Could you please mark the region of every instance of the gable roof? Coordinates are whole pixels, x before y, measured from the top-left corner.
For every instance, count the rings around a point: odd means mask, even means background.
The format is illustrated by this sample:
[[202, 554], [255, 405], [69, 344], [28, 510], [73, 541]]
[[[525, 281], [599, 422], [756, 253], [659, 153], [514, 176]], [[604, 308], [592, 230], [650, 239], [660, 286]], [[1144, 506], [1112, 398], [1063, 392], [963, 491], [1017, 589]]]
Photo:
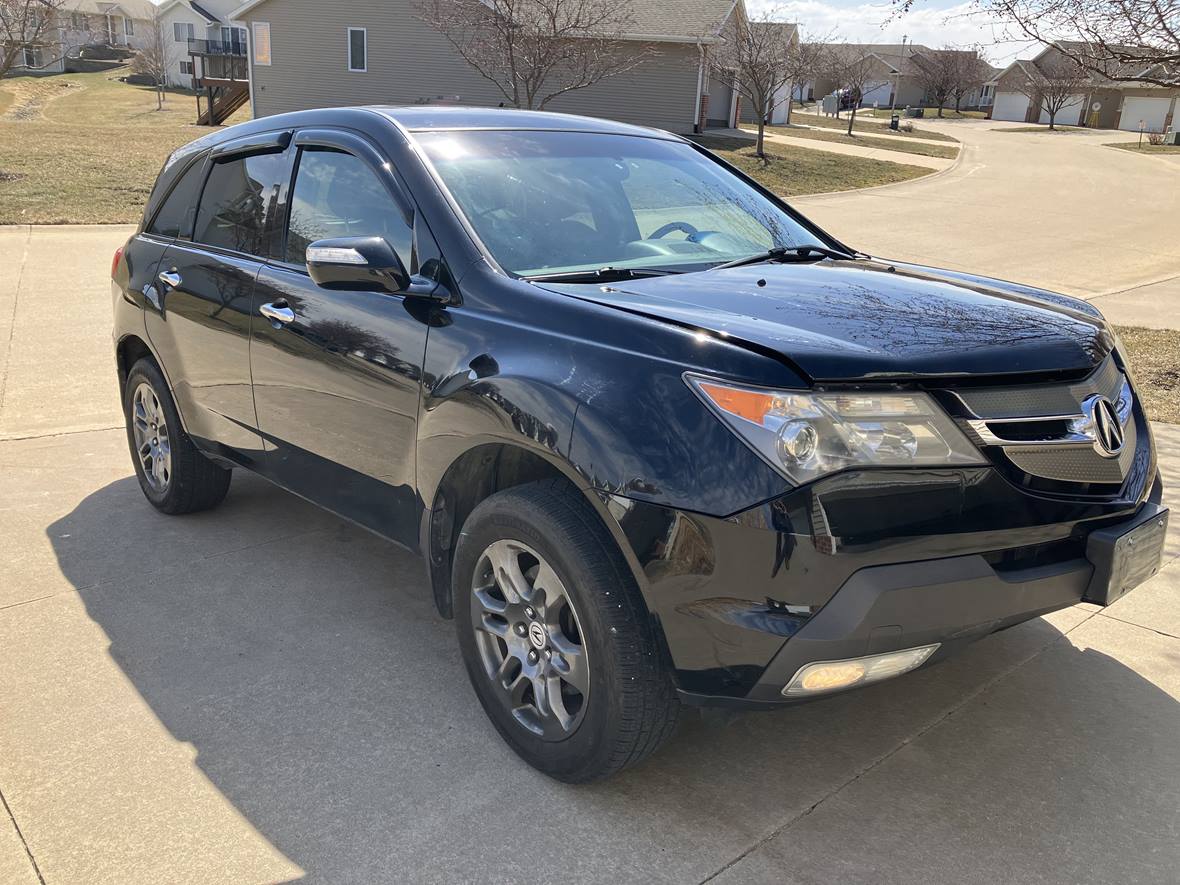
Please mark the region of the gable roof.
[[62, 6], [60, 11], [68, 13], [73, 12], [97, 15], [116, 14], [124, 14], [132, 19], [141, 20], [151, 19], [155, 11], [155, 5], [148, 0], [97, 0], [67, 0]]

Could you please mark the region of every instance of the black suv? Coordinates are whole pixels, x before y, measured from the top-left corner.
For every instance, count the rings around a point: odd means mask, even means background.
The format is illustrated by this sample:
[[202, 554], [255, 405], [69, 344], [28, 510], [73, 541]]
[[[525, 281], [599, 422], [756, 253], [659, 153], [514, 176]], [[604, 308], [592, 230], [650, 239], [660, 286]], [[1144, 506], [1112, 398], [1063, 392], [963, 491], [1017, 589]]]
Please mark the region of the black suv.
[[427, 558], [436, 608], [452, 618], [474, 691], [501, 735], [530, 765], [567, 782], [604, 777], [652, 752], [671, 732], [682, 704], [759, 708], [801, 701], [898, 675], [938, 660], [982, 636], [1082, 600], [1108, 604], [1158, 568], [1166, 521], [1151, 436], [1118, 341], [1097, 310], [1082, 301], [1011, 283], [869, 257], [828, 236], [750, 178], [695, 144], [666, 133], [579, 117], [502, 110], [368, 107], [310, 111], [261, 119], [212, 134], [174, 152], [161, 171], [139, 230], [114, 257], [115, 347], [133, 463], [145, 496], [158, 510], [175, 515], [213, 507], [227, 494], [232, 468], [246, 468]]

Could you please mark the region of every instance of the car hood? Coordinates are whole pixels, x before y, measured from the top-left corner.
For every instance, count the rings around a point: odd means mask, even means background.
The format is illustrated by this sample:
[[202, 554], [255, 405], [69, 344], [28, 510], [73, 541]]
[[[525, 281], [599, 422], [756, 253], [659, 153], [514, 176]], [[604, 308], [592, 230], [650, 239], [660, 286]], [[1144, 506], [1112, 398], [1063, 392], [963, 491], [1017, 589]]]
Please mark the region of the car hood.
[[803, 263], [770, 263], [598, 285], [542, 284], [553, 291], [719, 335], [780, 357], [814, 381], [884, 380], [965, 376], [1083, 372], [1098, 364], [1114, 346], [1101, 314], [1086, 302], [1042, 290], [956, 272], [899, 263], [864, 260]]

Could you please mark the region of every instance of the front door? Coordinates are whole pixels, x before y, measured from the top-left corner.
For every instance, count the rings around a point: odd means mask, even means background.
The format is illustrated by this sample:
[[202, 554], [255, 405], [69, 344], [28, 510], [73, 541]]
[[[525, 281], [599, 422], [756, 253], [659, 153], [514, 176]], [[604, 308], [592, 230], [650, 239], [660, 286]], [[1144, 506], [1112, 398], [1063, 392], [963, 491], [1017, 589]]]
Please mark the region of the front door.
[[[418, 510], [414, 474], [417, 414], [428, 325], [415, 299], [380, 292], [320, 289], [307, 274], [304, 252], [314, 240], [346, 236], [383, 236], [410, 270], [415, 268], [413, 213], [388, 164], [371, 146], [354, 136], [320, 133], [298, 137], [297, 167], [290, 195], [283, 259], [264, 266], [255, 285], [252, 356], [254, 395], [260, 428], [267, 445], [266, 471], [272, 478], [296, 492], [406, 546], [416, 546]], [[272, 314], [281, 310], [286, 320], [268, 319], [259, 313], [264, 306]]]
[[282, 151], [212, 159], [197, 210], [191, 241], [179, 239], [170, 244], [158, 266], [156, 281], [158, 309], [146, 312], [147, 331], [165, 369], [187, 431], [199, 445], [245, 465], [258, 467], [262, 454], [251, 388], [249, 353], [252, 296], [259, 269], [270, 252], [273, 235], [273, 213], [280, 187], [288, 178], [290, 154]]

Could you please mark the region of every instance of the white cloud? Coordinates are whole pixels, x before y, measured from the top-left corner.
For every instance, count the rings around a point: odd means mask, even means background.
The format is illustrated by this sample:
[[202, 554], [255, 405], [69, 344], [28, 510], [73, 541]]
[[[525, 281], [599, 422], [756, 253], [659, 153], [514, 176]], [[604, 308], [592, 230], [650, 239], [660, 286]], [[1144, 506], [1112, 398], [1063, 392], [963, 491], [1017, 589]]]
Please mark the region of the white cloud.
[[751, 15], [773, 10], [776, 18], [797, 22], [805, 35], [825, 36], [832, 32], [836, 38], [856, 42], [902, 43], [903, 34], [909, 41], [936, 47], [947, 45], [962, 46], [980, 45], [985, 56], [995, 64], [1003, 66], [1019, 55], [1023, 57], [1034, 53], [1028, 51], [1031, 45], [1027, 40], [1013, 40], [1004, 25], [981, 13], [973, 0], [939, 8], [919, 2], [909, 13], [896, 15], [896, 7], [887, 2], [840, 6], [829, 0], [746, 0]]

